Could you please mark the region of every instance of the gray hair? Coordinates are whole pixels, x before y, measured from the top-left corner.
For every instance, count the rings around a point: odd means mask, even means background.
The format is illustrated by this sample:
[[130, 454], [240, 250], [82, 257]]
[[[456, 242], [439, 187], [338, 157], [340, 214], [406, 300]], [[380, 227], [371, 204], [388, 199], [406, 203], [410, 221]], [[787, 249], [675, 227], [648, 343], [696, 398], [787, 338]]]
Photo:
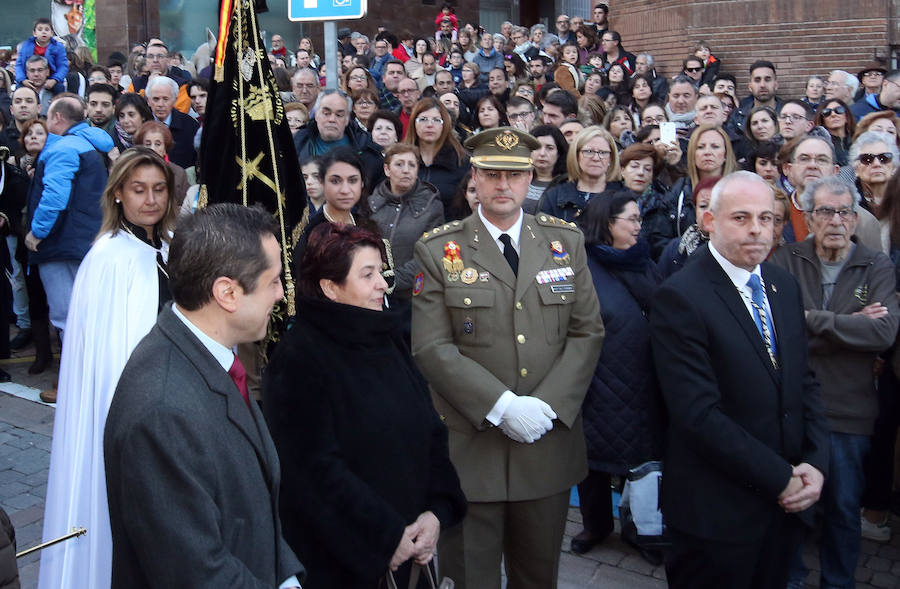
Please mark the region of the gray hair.
[[492, 39], [495, 41], [501, 40], [505, 42], [507, 38], [503, 35], [499, 33], [496, 33], [492, 35]]
[[845, 75], [845, 80], [844, 84], [847, 86], [850, 91], [851, 96], [855, 94], [858, 88], [860, 83], [858, 78], [847, 72], [843, 70], [832, 70], [831, 75], [836, 73]]
[[324, 89], [319, 93], [315, 103], [310, 112], [310, 117], [314, 118], [324, 98], [331, 95], [336, 94], [346, 99], [348, 115], [352, 114], [353, 103], [351, 97], [339, 89]]
[[900, 158], [900, 151], [895, 138], [887, 133], [874, 131], [867, 131], [859, 136], [852, 145], [849, 151], [848, 158], [850, 162], [854, 163], [859, 160], [860, 153], [863, 148], [869, 145], [877, 143], [884, 143], [888, 148], [893, 157], [893, 162], [896, 164]]
[[41, 63], [45, 68], [49, 69], [49, 63], [46, 57], [38, 55], [32, 55], [26, 59], [26, 64], [37, 63]]
[[530, 35], [533, 36], [535, 32], [539, 30], [546, 34], [547, 30], [546, 26], [541, 23], [540, 23], [533, 25], [530, 29]]
[[149, 98], [153, 93], [154, 88], [161, 86], [166, 86], [171, 92], [173, 99], [177, 98], [179, 91], [179, 86], [173, 79], [166, 76], [156, 76], [148, 82], [145, 92], [146, 96]]
[[694, 92], [697, 93], [697, 86], [695, 81], [687, 76], [683, 74], [678, 74], [672, 81], [670, 85], [670, 90], [677, 84], [686, 84], [690, 85]]
[[715, 212], [718, 208], [722, 193], [733, 183], [739, 181], [745, 181], [758, 183], [767, 188], [774, 198], [774, 192], [769, 184], [760, 176], [752, 172], [741, 170], [732, 173], [725, 176], [716, 183], [712, 190], [709, 203], [709, 210]]
[[822, 85], [824, 85], [826, 81], [822, 76], [813, 74], [815, 75], [810, 75], [807, 79], [806, 85], [808, 85], [810, 81], [815, 80], [813, 79], [818, 80], [824, 84]]
[[654, 67], [655, 61], [652, 55], [652, 54], [644, 52], [645, 53], [640, 53], [635, 57], [644, 57], [646, 60], [648, 65], [651, 69]]
[[309, 67], [303, 67], [297, 69], [292, 76], [292, 81], [297, 81], [301, 75], [307, 73], [315, 78], [316, 82], [319, 80], [318, 75], [315, 70]]
[[815, 198], [816, 194], [825, 190], [828, 194], [837, 195], [850, 194], [852, 202], [851, 204], [853, 212], [858, 209], [861, 198], [859, 193], [854, 185], [846, 180], [839, 176], [828, 176], [817, 179], [806, 185], [804, 192], [799, 197], [801, 205], [805, 211], [811, 213], [815, 207]]

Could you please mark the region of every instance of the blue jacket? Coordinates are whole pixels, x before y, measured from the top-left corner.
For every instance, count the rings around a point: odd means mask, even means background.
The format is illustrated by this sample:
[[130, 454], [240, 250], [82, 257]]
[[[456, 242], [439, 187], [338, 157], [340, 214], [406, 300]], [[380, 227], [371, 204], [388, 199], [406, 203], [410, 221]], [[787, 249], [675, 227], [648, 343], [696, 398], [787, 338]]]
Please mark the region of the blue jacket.
[[872, 113], [887, 110], [892, 110], [896, 113], [899, 109], [894, 109], [884, 106], [880, 103], [879, 96], [881, 95], [870, 95], [865, 96], [864, 98], [856, 102], [849, 107], [852, 114], [857, 122], [866, 115]]
[[605, 245], [587, 245], [587, 262], [600, 303], [605, 335], [602, 351], [583, 404], [584, 431], [587, 444], [589, 469], [614, 474], [625, 474], [628, 469], [648, 460], [662, 458], [662, 445], [664, 430], [664, 408], [652, 361], [649, 324], [647, 316], [650, 300], [661, 280], [649, 258], [649, 246], [642, 240], [628, 250], [617, 250]]
[[[51, 38], [44, 56], [48, 60], [50, 71], [50, 77], [56, 81], [60, 88], [64, 86], [67, 74], [69, 69], [69, 65], [64, 44], [54, 38]], [[35, 43], [35, 38], [34, 36], [22, 43], [19, 49], [16, 65], [16, 83], [21, 84], [26, 78], [25, 64], [28, 58], [34, 55]]]
[[478, 66], [480, 71], [480, 80], [485, 83], [488, 81], [488, 76], [491, 70], [496, 67], [504, 68], [504, 55], [491, 47], [491, 52], [489, 55], [485, 55], [483, 49], [479, 50], [472, 62]]
[[81, 260], [89, 249], [100, 228], [102, 217], [100, 198], [105, 188], [108, 176], [104, 157], [113, 147], [113, 141], [103, 129], [91, 127], [86, 120], [74, 125], [62, 136], [47, 145], [39, 156], [32, 185], [28, 196], [27, 225], [36, 238], [41, 239], [36, 252], [29, 252], [29, 264], [38, 264], [51, 261]]
[[[576, 182], [568, 181], [547, 189], [542, 196], [538, 205], [538, 210], [569, 222], [573, 222], [581, 213], [588, 201], [582, 192], [578, 190]], [[624, 188], [620, 181], [607, 182], [605, 192], [611, 192]], [[599, 195], [592, 193], [591, 198]]]

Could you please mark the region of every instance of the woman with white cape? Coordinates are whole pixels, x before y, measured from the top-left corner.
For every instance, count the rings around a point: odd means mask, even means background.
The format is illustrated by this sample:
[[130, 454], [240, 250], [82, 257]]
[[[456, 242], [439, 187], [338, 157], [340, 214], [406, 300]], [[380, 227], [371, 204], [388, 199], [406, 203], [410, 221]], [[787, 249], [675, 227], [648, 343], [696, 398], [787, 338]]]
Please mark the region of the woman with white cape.
[[44, 542], [66, 534], [74, 527], [86, 527], [87, 534], [41, 551], [39, 589], [109, 589], [111, 582], [112, 546], [107, 501], [103, 452], [103, 436], [106, 417], [119, 377], [133, 349], [154, 325], [159, 311], [170, 298], [165, 264], [175, 217], [173, 176], [165, 161], [147, 147], [135, 147], [124, 151], [111, 169], [107, 187], [101, 199], [103, 220], [99, 236], [82, 262], [75, 280], [64, 336], [43, 531]]

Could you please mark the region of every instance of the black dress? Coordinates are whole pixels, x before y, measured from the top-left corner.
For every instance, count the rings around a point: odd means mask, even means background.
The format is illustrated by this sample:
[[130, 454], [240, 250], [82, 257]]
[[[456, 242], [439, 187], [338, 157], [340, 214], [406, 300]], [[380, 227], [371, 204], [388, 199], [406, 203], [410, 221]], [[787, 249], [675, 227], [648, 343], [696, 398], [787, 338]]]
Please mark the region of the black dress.
[[[282, 466], [281, 515], [285, 538], [309, 572], [304, 588], [375, 588], [383, 578], [405, 527], [428, 509], [440, 520], [442, 532], [463, 519], [466, 502], [448, 452], [447, 431], [434, 409], [425, 382], [402, 343], [397, 315], [315, 299], [297, 298], [297, 321], [276, 348], [264, 378], [263, 406]], [[409, 564], [395, 574], [399, 588], [408, 586]]]

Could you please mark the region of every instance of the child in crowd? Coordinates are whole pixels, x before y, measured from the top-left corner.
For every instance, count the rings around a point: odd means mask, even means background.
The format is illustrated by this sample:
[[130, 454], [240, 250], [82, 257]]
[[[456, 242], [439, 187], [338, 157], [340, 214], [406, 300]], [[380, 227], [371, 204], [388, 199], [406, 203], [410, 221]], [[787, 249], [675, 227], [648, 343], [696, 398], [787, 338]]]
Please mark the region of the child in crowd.
[[53, 31], [50, 19], [41, 17], [36, 20], [33, 27], [33, 36], [22, 43], [19, 49], [16, 65], [16, 78], [17, 84], [31, 86], [26, 77], [25, 66], [27, 59], [33, 55], [40, 55], [47, 59], [50, 71], [50, 75], [44, 87], [55, 94], [65, 91], [65, 80], [68, 73], [69, 65], [64, 44], [53, 37]]

